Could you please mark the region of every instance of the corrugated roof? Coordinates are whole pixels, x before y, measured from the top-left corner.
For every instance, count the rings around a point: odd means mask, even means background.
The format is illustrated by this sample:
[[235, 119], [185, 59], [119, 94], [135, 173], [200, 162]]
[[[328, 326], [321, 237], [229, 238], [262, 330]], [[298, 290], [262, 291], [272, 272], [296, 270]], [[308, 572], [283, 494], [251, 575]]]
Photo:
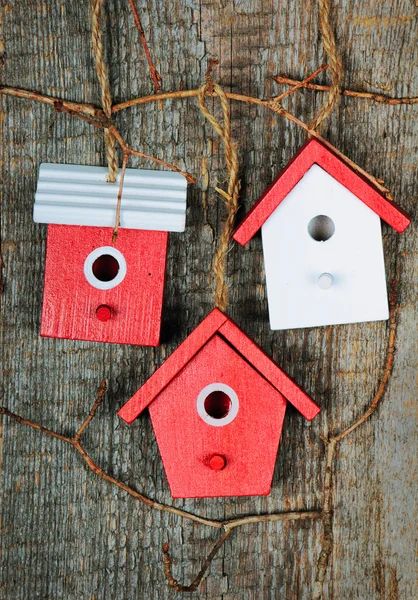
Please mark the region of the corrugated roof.
[[[34, 222], [74, 225], [86, 225], [104, 227], [114, 227], [120, 172], [115, 183], [108, 183], [106, 179], [108, 172], [107, 167], [101, 167], [44, 163], [40, 167], [37, 191], [35, 196], [34, 215]], [[185, 228], [187, 180], [177, 172], [133, 169], [126, 169], [121, 206], [120, 227], [124, 228], [182, 232]]]

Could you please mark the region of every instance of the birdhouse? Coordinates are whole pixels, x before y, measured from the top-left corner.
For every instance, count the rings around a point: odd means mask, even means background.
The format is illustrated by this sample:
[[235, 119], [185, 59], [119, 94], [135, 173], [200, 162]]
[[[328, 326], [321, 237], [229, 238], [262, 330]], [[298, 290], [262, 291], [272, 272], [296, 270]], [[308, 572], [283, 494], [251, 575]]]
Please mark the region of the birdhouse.
[[127, 169], [125, 175], [118, 236], [116, 242], [112, 244], [112, 235], [119, 184], [106, 182], [107, 168], [98, 167], [52, 164], [41, 164], [34, 208], [34, 222], [49, 223], [48, 228], [41, 336], [155, 346], [159, 344], [168, 238], [168, 231], [184, 231], [185, 225], [187, 182], [181, 174], [162, 171]]
[[119, 411], [119, 416], [130, 424], [148, 407], [172, 496], [176, 498], [257, 495], [268, 495], [270, 489], [287, 402], [292, 403], [306, 419], [312, 420], [320, 409], [299, 386], [287, 375], [221, 311], [215, 309], [208, 316]]
[[312, 137], [301, 149], [257, 202], [233, 235], [234, 239], [245, 246], [261, 227], [271, 330], [275, 330], [388, 319], [388, 305], [380, 217], [400, 233], [407, 228], [410, 220], [400, 207], [385, 198], [375, 187], [326, 146]]

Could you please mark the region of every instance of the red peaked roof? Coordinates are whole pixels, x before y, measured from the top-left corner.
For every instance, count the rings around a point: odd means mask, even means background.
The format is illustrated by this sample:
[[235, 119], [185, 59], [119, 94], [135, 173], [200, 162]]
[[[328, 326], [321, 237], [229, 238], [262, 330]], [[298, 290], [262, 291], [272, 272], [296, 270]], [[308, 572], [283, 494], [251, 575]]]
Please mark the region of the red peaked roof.
[[330, 149], [315, 138], [311, 138], [301, 148], [253, 207], [233, 235], [234, 239], [244, 247], [310, 168], [313, 164], [317, 164], [343, 185], [396, 230], [400, 232], [404, 231], [410, 223], [409, 217], [399, 206], [388, 200], [365, 178], [354, 170], [341, 158]]
[[312, 420], [318, 413], [320, 409], [304, 391], [285, 373], [220, 310], [214, 309], [186, 339], [118, 412], [119, 416], [129, 424], [133, 422], [138, 416], [160, 393], [214, 335], [219, 334], [273, 386], [308, 420]]

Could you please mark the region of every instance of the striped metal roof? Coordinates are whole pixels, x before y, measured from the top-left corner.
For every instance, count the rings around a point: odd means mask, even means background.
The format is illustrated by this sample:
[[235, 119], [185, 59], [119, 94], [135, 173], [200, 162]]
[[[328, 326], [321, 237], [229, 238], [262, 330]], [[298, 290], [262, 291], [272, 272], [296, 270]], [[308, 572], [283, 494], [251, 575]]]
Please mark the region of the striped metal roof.
[[[107, 167], [103, 167], [42, 163], [40, 169], [34, 207], [34, 221], [41, 223], [114, 227], [120, 172], [115, 183], [108, 183], [106, 179], [108, 172]], [[124, 228], [182, 232], [185, 228], [187, 180], [177, 172], [133, 169], [126, 169], [121, 206], [120, 227]]]

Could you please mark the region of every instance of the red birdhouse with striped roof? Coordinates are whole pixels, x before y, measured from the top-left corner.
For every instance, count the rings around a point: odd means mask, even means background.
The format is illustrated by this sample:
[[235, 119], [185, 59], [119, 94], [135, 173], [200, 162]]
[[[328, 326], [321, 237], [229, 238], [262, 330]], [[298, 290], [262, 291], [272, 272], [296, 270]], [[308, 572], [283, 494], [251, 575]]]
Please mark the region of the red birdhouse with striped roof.
[[126, 169], [120, 215], [120, 227], [117, 241], [112, 241], [112, 235], [121, 173], [115, 183], [107, 183], [107, 169], [103, 167], [53, 164], [41, 164], [34, 208], [34, 221], [48, 224], [44, 293], [41, 329], [42, 336], [93, 341], [155, 346], [159, 344], [162, 314], [168, 239], [168, 232], [182, 232], [185, 227], [187, 182], [181, 174], [163, 171]]
[[216, 308], [208, 316], [119, 411], [119, 416], [130, 424], [148, 407], [172, 495], [176, 498], [199, 497], [267, 495], [270, 490], [286, 407], [288, 400], [308, 420], [313, 419], [320, 410], [310, 397], [224, 314]]

